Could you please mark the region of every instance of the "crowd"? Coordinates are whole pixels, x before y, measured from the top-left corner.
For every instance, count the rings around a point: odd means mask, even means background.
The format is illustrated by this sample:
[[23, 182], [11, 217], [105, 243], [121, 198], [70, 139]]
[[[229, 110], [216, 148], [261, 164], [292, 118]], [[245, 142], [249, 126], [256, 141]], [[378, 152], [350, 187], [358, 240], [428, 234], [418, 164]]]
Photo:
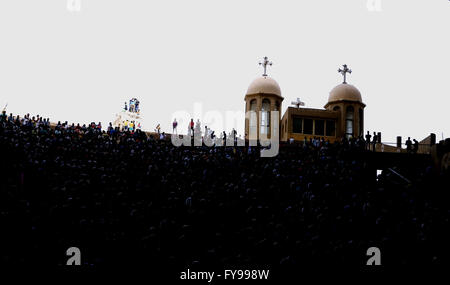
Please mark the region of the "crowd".
[[22, 117], [3, 114], [0, 119], [1, 178], [0, 203], [1, 236], [0, 255], [2, 264], [17, 265], [38, 264], [45, 265], [66, 264], [65, 250], [70, 247], [80, 247], [83, 265], [93, 267], [123, 264], [156, 264], [180, 268], [196, 266], [267, 266], [271, 268], [286, 265], [346, 265], [360, 268], [367, 261], [366, 250], [373, 246], [381, 248], [383, 265], [448, 264], [449, 214], [448, 192], [439, 185], [444, 178], [429, 165], [410, 165], [415, 175], [410, 177], [411, 183], [400, 183], [387, 172], [377, 178], [371, 165], [364, 160], [365, 144], [354, 140], [335, 143], [323, 141], [281, 145], [279, 154], [272, 158], [261, 158], [258, 147], [174, 147], [169, 140], [155, 139], [140, 131], [121, 131], [110, 126], [103, 131], [100, 124], [78, 125], [59, 122], [55, 125], [40, 117]]
[[129, 111], [130, 112], [139, 114], [140, 112], [139, 104], [140, 104], [139, 100], [135, 98], [131, 98], [133, 99], [129, 100], [129, 107], [127, 107], [127, 102], [123, 103], [125, 104], [124, 109], [125, 111]]

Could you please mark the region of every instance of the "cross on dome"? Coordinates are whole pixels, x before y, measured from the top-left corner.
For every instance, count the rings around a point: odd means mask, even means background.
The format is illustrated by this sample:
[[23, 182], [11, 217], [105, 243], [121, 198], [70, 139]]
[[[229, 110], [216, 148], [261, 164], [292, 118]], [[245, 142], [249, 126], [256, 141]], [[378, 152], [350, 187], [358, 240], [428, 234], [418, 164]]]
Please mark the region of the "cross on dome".
[[349, 73], [351, 74], [352, 72], [352, 70], [348, 68], [346, 64], [344, 64], [343, 67], [343, 69], [338, 69], [338, 72], [342, 74], [344, 79], [343, 84], [347, 84], [346, 79], [346, 74]]
[[259, 65], [262, 65], [264, 70], [264, 72], [262, 76], [266, 77], [267, 75], [266, 70], [267, 72], [267, 65], [273, 66], [272, 65], [272, 61], [271, 63], [268, 59], [268, 57], [264, 57], [263, 60], [263, 62], [259, 62]]

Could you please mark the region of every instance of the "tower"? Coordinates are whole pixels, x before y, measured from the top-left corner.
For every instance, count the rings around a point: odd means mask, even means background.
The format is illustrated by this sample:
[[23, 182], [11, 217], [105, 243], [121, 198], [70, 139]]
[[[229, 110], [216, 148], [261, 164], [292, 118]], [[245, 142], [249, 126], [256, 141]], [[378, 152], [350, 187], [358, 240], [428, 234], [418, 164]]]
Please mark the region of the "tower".
[[360, 91], [355, 86], [351, 85], [346, 82], [346, 74], [353, 72], [345, 65], [343, 65], [343, 69], [337, 71], [343, 75], [344, 79], [343, 83], [338, 85], [331, 90], [329, 96], [328, 103], [323, 107], [328, 110], [338, 112], [339, 119], [336, 128], [336, 133], [337, 137], [357, 137], [364, 134], [364, 109], [366, 105], [362, 101], [362, 97]]
[[281, 95], [281, 89], [277, 82], [266, 74], [267, 67], [272, 65], [265, 56], [264, 61], [259, 64], [264, 68], [264, 72], [262, 76], [255, 79], [249, 86], [245, 96], [246, 107], [245, 134], [245, 139], [250, 140], [259, 140], [262, 135], [267, 135], [267, 139], [271, 139], [271, 111], [278, 111], [278, 123], [281, 118], [281, 110], [282, 102], [284, 99]]

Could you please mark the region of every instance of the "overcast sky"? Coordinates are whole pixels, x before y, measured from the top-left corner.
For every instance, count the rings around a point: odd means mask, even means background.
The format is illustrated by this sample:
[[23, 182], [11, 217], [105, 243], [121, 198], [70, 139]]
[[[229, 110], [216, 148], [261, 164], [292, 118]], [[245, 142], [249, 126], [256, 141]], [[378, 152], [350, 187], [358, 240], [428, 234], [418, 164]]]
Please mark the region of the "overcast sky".
[[[153, 130], [158, 122], [165, 131], [171, 131], [171, 119], [174, 111], [192, 112], [196, 103], [201, 104], [203, 115], [210, 110], [225, 115], [227, 111], [244, 111], [244, 97], [249, 83], [263, 72], [258, 63], [266, 55], [273, 63], [268, 72], [280, 85], [284, 96], [283, 111], [299, 96], [309, 108], [321, 108], [326, 104], [330, 89], [343, 81], [337, 70], [344, 62], [354, 71], [347, 79], [360, 90], [365, 104], [365, 130], [383, 132], [383, 141], [394, 142], [397, 135], [421, 139], [434, 131], [440, 141], [442, 133], [450, 137], [449, 111], [450, 93], [450, 0], [381, 0], [381, 12], [376, 6], [369, 10], [367, 0], [311, 0], [307, 1], [265, 0], [81, 0], [81, 11], [68, 10], [66, 0], [0, 0], [0, 109], [8, 102], [7, 112], [39, 114], [54, 121], [63, 120], [84, 123], [101, 121], [105, 126], [123, 106], [124, 102], [136, 96], [141, 102], [144, 129]], [[242, 124], [236, 128], [242, 134]]]

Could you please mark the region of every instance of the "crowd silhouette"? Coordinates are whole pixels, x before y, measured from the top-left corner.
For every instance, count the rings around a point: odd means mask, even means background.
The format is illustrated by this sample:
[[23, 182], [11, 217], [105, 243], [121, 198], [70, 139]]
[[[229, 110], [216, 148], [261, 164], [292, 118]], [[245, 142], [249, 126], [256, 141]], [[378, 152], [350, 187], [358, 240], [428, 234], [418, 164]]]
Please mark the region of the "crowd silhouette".
[[440, 187], [443, 177], [430, 165], [411, 166], [409, 170], [411, 183], [399, 183], [387, 172], [377, 177], [361, 154], [367, 152], [364, 139], [331, 143], [323, 141], [282, 144], [278, 155], [273, 158], [260, 158], [259, 147], [174, 147], [169, 140], [156, 139], [141, 131], [121, 131], [110, 126], [104, 131], [97, 124], [82, 125], [59, 123], [52, 126], [49, 120], [41, 117], [2, 115], [0, 124], [1, 172], [0, 210], [2, 230], [1, 239], [1, 263], [13, 265], [64, 265], [66, 260], [65, 249], [74, 246], [81, 249], [84, 266], [95, 267], [123, 264], [155, 264], [177, 268], [209, 266], [246, 265], [277, 267], [287, 265], [346, 265], [358, 267], [365, 265], [367, 248], [375, 246], [381, 249], [384, 265], [448, 264], [449, 217], [448, 190]]

